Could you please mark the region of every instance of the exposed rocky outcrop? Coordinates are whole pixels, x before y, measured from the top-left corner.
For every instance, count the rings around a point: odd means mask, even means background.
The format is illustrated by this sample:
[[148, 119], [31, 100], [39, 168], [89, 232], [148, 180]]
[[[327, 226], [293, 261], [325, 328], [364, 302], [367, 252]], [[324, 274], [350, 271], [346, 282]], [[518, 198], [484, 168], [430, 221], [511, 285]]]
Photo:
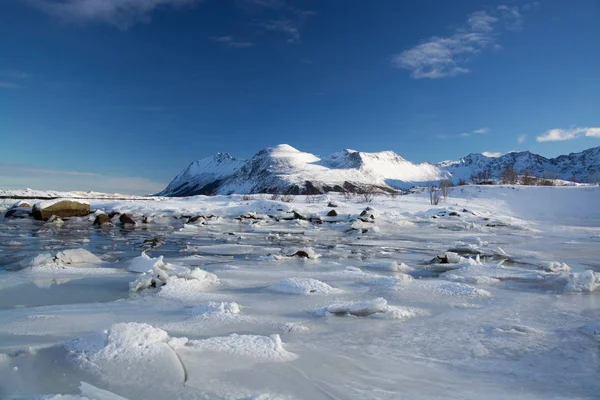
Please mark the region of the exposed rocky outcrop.
[[73, 217], [80, 217], [90, 215], [90, 205], [82, 202], [70, 200], [61, 200], [59, 201], [42, 202], [34, 205], [32, 212], [33, 217], [37, 220], [42, 220], [46, 221], [53, 216], [63, 219]]

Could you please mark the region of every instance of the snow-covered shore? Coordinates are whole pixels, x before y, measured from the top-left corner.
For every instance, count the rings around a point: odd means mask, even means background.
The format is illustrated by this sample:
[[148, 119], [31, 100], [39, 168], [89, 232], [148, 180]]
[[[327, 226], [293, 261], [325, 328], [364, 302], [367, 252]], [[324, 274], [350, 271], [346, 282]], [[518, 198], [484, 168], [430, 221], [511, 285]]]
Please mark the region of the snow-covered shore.
[[[598, 319], [600, 315], [600, 228], [599, 187], [464, 186], [452, 188], [446, 200], [432, 207], [427, 192], [395, 197], [377, 196], [367, 205], [360, 196], [345, 199], [342, 195], [296, 196], [293, 202], [272, 201], [270, 195], [126, 199], [87, 197], [92, 214], [59, 223], [7, 218], [0, 223], [0, 309], [0, 398], [97, 399], [382, 399], [548, 399], [594, 398], [598, 392]], [[99, 213], [113, 214], [111, 224], [95, 227], [91, 223]], [[117, 213], [130, 215], [138, 224], [121, 225]]]

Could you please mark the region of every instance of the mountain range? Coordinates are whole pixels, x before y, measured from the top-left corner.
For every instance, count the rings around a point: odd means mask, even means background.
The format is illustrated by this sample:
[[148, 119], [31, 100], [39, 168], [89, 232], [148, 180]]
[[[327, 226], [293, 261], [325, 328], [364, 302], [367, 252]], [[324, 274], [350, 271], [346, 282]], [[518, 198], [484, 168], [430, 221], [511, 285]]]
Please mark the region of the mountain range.
[[335, 191], [360, 192], [369, 188], [386, 192], [431, 184], [442, 179], [449, 179], [455, 183], [461, 180], [469, 181], [472, 175], [488, 170], [492, 178], [498, 178], [507, 167], [519, 172], [526, 172], [529, 176], [547, 177], [584, 182], [600, 180], [600, 146], [582, 152], [563, 155], [551, 159], [529, 152], [513, 152], [497, 157], [489, 157], [475, 152], [455, 161], [415, 164], [390, 151], [371, 153], [349, 150], [345, 150], [323, 157], [300, 151], [284, 143], [274, 147], [261, 150], [248, 160], [237, 159], [226, 153], [219, 153], [214, 156], [193, 162], [173, 179], [166, 188], [156, 195], [173, 197], [241, 193], [278, 193], [313, 194]]

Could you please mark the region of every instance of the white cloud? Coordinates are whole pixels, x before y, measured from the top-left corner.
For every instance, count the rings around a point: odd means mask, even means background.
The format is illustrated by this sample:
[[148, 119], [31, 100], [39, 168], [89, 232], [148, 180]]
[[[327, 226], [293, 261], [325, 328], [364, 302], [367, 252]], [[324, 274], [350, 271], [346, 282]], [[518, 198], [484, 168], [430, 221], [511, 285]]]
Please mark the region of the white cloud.
[[587, 128], [586, 133], [585, 131], [585, 136], [592, 137], [600, 137], [600, 128]]
[[162, 6], [182, 6], [198, 3], [203, 0], [25, 0], [31, 5], [45, 12], [65, 20], [79, 22], [98, 21], [108, 23], [116, 26], [122, 29], [126, 29], [136, 22], [145, 21], [149, 21], [149, 14], [156, 8]]
[[517, 139], [520, 144], [525, 142], [527, 138], [527, 135], [519, 135]]
[[499, 21], [505, 22], [507, 29], [522, 24], [522, 17], [517, 7], [500, 6], [490, 14], [485, 11], [478, 11], [469, 15], [466, 24], [457, 29], [452, 35], [445, 37], [433, 37], [414, 47], [392, 56], [392, 62], [395, 67], [411, 71], [411, 76], [415, 79], [427, 78], [432, 79], [455, 76], [464, 73], [471, 72], [464, 65], [469, 61], [470, 57], [489, 48], [500, 49], [499, 45], [495, 43], [498, 32], [497, 26]]
[[213, 37], [211, 38], [212, 40], [223, 44], [230, 47], [237, 48], [244, 48], [253, 47], [255, 44], [252, 42], [243, 40], [239, 40], [235, 38], [232, 36], [219, 36], [217, 37]]
[[483, 155], [490, 158], [496, 158], [501, 156], [503, 154], [499, 152], [483, 152], [482, 155]]
[[556, 141], [560, 141], [571, 140], [577, 138], [581, 136], [594, 137], [600, 137], [600, 128], [594, 127], [590, 128], [587, 127], [583, 128], [559, 129], [561, 128], [552, 129], [541, 135], [535, 139], [539, 142]]
[[51, 170], [30, 166], [4, 163], [0, 163], [0, 187], [10, 189], [22, 189], [28, 187], [43, 190], [59, 190], [64, 191], [79, 190], [86, 191], [90, 190], [103, 192], [133, 194], [143, 195], [157, 192], [165, 188], [165, 184], [140, 177], [116, 176], [85, 172]]
[[489, 132], [489, 128], [485, 127], [483, 128], [481, 128], [473, 131], [473, 133], [478, 134], [484, 134], [488, 132]]
[[458, 136], [465, 137], [469, 137], [470, 135], [470, 134], [465, 132], [463, 133], [462, 133]]

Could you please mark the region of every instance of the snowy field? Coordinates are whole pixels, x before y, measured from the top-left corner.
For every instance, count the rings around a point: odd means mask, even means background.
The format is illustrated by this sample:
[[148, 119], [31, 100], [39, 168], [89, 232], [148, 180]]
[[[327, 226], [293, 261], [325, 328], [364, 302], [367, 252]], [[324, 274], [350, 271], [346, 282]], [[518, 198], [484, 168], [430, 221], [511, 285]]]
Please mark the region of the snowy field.
[[92, 211], [129, 213], [139, 224], [132, 226], [110, 225], [92, 227], [94, 216], [47, 223], [27, 219], [5, 219], [0, 222], [0, 399], [258, 399], [597, 399], [600, 395], [600, 210], [600, 187], [490, 187], [453, 187], [447, 200], [431, 207], [427, 193], [392, 197], [376, 196], [370, 204], [336, 195], [295, 198], [293, 203], [269, 200], [269, 195], [245, 200], [241, 195], [141, 200], [90, 199]]

